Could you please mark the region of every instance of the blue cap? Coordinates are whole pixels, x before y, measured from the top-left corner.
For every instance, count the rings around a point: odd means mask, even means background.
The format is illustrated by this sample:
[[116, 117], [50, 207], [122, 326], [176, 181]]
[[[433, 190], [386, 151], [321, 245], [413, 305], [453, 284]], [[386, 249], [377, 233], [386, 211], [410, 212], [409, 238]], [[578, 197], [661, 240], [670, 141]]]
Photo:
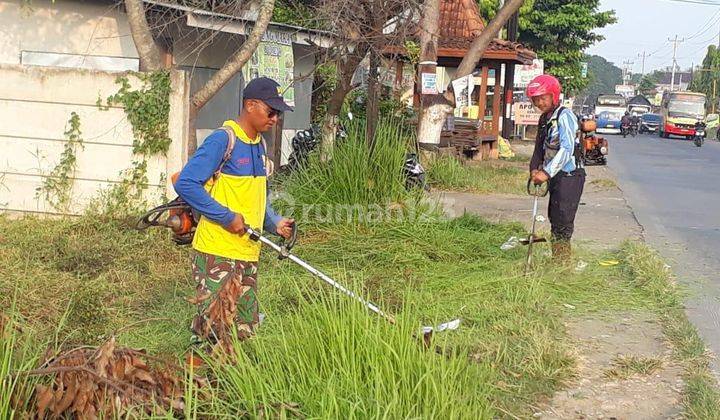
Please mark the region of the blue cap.
[[251, 99], [260, 100], [266, 104], [272, 109], [280, 112], [293, 111], [292, 107], [285, 103], [280, 91], [280, 85], [272, 79], [267, 77], [260, 77], [252, 80], [245, 86], [243, 93], [243, 99], [247, 100]]

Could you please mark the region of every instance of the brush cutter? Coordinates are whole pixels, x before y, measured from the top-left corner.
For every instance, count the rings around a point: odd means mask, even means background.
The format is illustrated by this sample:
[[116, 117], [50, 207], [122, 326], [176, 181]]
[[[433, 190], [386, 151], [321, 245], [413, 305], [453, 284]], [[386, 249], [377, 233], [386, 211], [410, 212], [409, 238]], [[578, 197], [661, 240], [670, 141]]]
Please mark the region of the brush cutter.
[[[139, 219], [135, 229], [142, 230], [152, 226], [163, 227], [171, 229], [173, 233], [173, 241], [179, 245], [186, 245], [192, 242], [199, 215], [185, 201], [178, 197], [169, 203], [156, 207], [145, 214]], [[247, 232], [251, 240], [261, 242], [279, 254], [279, 259], [288, 259], [299, 265], [318, 278], [350, 297], [361, 303], [366, 307], [392, 324], [396, 323], [395, 318], [381, 310], [378, 306], [353, 292], [293, 254], [291, 250], [297, 241], [297, 227], [293, 225], [291, 238], [287, 241], [283, 240], [276, 243], [261, 234], [256, 230], [248, 227]], [[421, 332], [424, 342], [428, 344], [433, 331], [455, 330], [459, 328], [460, 320], [456, 319], [433, 327], [431, 326], [422, 327]]]
[[527, 193], [533, 197], [532, 223], [531, 231], [527, 239], [519, 242], [524, 245], [528, 245], [528, 250], [524, 272], [526, 276], [529, 274], [532, 262], [533, 243], [545, 242], [548, 241], [544, 238], [536, 236], [536, 223], [541, 216], [538, 215], [538, 201], [540, 197], [545, 197], [549, 191], [548, 183], [547, 182], [540, 185], [533, 185], [532, 180], [529, 178], [527, 185]]
[[[297, 264], [316, 277], [348, 296], [363, 304], [368, 309], [380, 316], [392, 324], [396, 324], [395, 318], [385, 312], [375, 304], [365, 299], [306, 262], [290, 252], [295, 243], [297, 238], [297, 231], [295, 223], [292, 229], [292, 234], [290, 239], [287, 243], [283, 240], [277, 243], [262, 235], [256, 230], [251, 228], [247, 228], [247, 232], [251, 240], [258, 241], [274, 250], [279, 255], [278, 259], [288, 259]], [[424, 326], [420, 331], [424, 342], [427, 346], [434, 331], [438, 332], [458, 329], [460, 324], [460, 319], [454, 319], [454, 320], [440, 324], [434, 327], [430, 326]]]

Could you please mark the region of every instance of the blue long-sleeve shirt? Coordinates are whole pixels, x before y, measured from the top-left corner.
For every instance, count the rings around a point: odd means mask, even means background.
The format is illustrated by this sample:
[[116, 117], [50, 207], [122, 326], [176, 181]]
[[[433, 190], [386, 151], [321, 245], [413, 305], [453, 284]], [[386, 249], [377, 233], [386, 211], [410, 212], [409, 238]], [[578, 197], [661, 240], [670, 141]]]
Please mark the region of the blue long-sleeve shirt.
[[[561, 171], [567, 172], [571, 172], [577, 169], [574, 154], [575, 145], [578, 140], [576, 134], [578, 130], [579, 126], [576, 116], [568, 109], [558, 107], [548, 120], [554, 120], [557, 116], [557, 124], [553, 124], [548, 133], [550, 138], [560, 137], [560, 147], [553, 159], [542, 165], [544, 150], [544, 146], [540, 140], [540, 136], [538, 136], [533, 157], [531, 164], [531, 169], [540, 169], [541, 164], [543, 170], [552, 178]], [[539, 130], [544, 129], [543, 126], [539, 126]]]
[[[236, 213], [213, 198], [205, 187], [207, 181], [211, 179], [222, 163], [229, 141], [227, 133], [223, 130], [216, 130], [208, 136], [182, 170], [177, 181], [174, 186], [176, 191], [188, 204], [210, 220], [227, 227], [235, 217]], [[231, 157], [222, 167], [221, 172], [234, 178], [251, 177], [266, 177], [264, 162], [265, 150], [259, 139], [250, 139], [242, 135], [237, 137]], [[268, 198], [269, 192], [266, 180], [266, 201], [263, 220], [263, 230], [275, 234], [277, 225], [282, 218], [274, 210]], [[251, 200], [258, 198], [249, 196], [244, 199]], [[243, 214], [247, 222], [248, 216]]]

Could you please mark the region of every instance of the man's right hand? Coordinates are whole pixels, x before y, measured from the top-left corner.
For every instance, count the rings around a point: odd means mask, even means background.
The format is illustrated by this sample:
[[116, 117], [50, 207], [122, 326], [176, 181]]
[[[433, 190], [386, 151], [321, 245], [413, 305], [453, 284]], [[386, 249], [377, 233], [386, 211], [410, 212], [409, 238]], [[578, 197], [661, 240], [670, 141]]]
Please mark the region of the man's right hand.
[[241, 236], [245, 234], [246, 230], [246, 226], [244, 221], [244, 217], [240, 214], [236, 214], [233, 220], [230, 224], [225, 227], [229, 232], [241, 235]]

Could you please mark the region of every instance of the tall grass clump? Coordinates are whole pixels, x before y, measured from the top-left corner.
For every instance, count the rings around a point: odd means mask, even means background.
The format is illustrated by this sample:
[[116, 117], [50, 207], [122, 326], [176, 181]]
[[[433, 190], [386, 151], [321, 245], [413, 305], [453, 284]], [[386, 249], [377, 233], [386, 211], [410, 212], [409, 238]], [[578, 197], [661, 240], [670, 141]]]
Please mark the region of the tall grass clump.
[[20, 417], [20, 413], [27, 410], [28, 401], [26, 397], [30, 394], [33, 383], [25, 376], [17, 375], [18, 372], [31, 369], [37, 362], [39, 355], [39, 347], [33, 345], [27, 334], [23, 333], [19, 323], [15, 319], [15, 309], [13, 305], [8, 316], [0, 313], [0, 418], [9, 420]]
[[220, 417], [230, 414], [244, 413], [250, 417], [267, 416], [281, 418], [292, 417], [360, 419], [381, 418], [490, 418], [493, 412], [489, 395], [493, 393], [490, 370], [487, 366], [471, 362], [466, 352], [450, 352], [440, 336], [436, 336], [433, 344], [449, 354], [437, 354], [433, 348], [425, 349], [421, 340], [413, 336], [420, 326], [408, 314], [395, 325], [390, 325], [361, 306], [342, 297], [325, 295], [301, 302], [298, 311], [280, 319], [272, 328], [272, 332], [236, 346], [237, 362], [229, 364], [212, 364], [213, 375], [217, 380], [216, 392], [222, 398], [214, 398], [205, 410], [209, 415]]
[[285, 190], [292, 198], [295, 204], [304, 205], [336, 204], [355, 205], [383, 204], [404, 201], [409, 196], [405, 190], [402, 170], [405, 154], [412, 139], [410, 132], [392, 119], [384, 119], [379, 121], [375, 138], [375, 145], [372, 151], [365, 140], [365, 121], [355, 119], [347, 124], [347, 139], [338, 139], [331, 159], [323, 162], [317, 152], [312, 155], [306, 167], [293, 173], [283, 184]]
[[525, 193], [525, 186], [527, 179], [527, 171], [520, 163], [495, 161], [491, 162], [475, 162], [465, 165], [452, 156], [440, 156], [427, 164], [427, 179], [431, 186], [438, 189], [462, 191], [481, 193], [500, 193], [521, 194]]

